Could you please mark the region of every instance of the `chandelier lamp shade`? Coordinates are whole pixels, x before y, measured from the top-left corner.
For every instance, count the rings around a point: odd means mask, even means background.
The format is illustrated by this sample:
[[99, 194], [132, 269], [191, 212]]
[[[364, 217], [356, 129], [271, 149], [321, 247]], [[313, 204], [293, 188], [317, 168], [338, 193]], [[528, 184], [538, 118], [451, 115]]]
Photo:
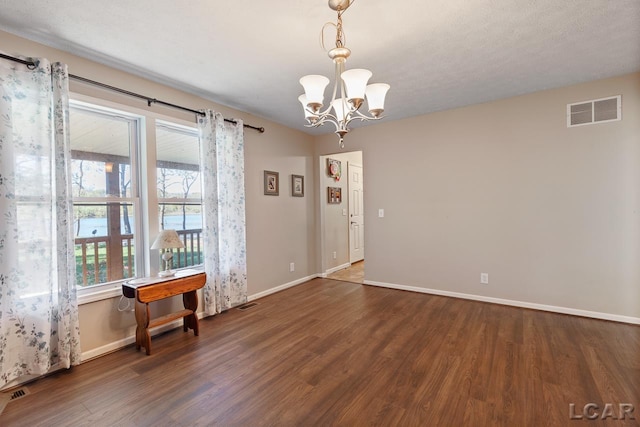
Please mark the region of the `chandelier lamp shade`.
[[[300, 83], [306, 92], [298, 98], [303, 107], [307, 127], [318, 127], [328, 122], [333, 124], [336, 129], [335, 133], [339, 136], [339, 146], [344, 149], [344, 137], [349, 131], [349, 125], [353, 120], [368, 121], [381, 119], [384, 108], [385, 95], [391, 86], [384, 83], [367, 84], [372, 76], [372, 72], [365, 69], [345, 69], [345, 64], [351, 53], [350, 49], [344, 46], [345, 39], [342, 26], [342, 15], [356, 0], [329, 0], [328, 4], [331, 9], [337, 12], [337, 24], [327, 23], [336, 27], [336, 35], [335, 48], [328, 50], [328, 56], [333, 60], [335, 68], [335, 79], [331, 99], [326, 105], [324, 95], [326, 87], [331, 83], [327, 77], [320, 75], [308, 75], [301, 78]], [[361, 112], [366, 99], [368, 114]]]

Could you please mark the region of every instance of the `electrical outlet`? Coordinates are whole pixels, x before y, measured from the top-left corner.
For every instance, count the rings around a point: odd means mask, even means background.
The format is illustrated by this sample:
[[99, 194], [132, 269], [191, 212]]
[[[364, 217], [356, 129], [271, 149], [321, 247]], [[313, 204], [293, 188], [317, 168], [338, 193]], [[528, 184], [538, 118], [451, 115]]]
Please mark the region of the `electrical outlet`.
[[337, 259], [337, 252], [334, 251], [333, 254], [333, 258], [334, 260]]
[[379, 218], [383, 218], [384, 216], [384, 209], [379, 209], [378, 212], [378, 216]]
[[294, 272], [295, 270], [295, 265], [292, 261], [290, 264], [290, 272]]
[[487, 273], [481, 273], [480, 276], [480, 283], [483, 284], [489, 284], [489, 274]]

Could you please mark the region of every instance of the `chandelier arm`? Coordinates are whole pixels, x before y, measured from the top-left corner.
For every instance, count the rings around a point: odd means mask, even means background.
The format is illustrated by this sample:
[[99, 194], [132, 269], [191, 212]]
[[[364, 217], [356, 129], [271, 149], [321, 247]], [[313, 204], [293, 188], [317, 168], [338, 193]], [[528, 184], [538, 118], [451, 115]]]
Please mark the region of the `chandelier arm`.
[[[330, 103], [325, 110], [316, 112], [311, 111], [313, 114], [319, 117], [323, 117], [329, 114], [332, 107]], [[309, 111], [308, 109], [307, 111]]]
[[337, 124], [339, 121], [336, 116], [330, 113], [329, 113], [322, 119], [325, 121], [327, 121]]
[[351, 122], [355, 120], [359, 120], [363, 122], [374, 121], [384, 118], [386, 116], [380, 116], [376, 117], [364, 115], [358, 111], [355, 111], [355, 115], [349, 114], [347, 118], [344, 122], [344, 126], [341, 128], [339, 124], [339, 121], [335, 115], [331, 114], [326, 114], [319, 116], [319, 119], [314, 123], [305, 124], [304, 127], [318, 127], [323, 125], [327, 122], [332, 123], [337, 130], [348, 130], [348, 126]]
[[365, 117], [354, 117], [353, 120], [357, 119], [361, 121], [362, 122], [366, 122], [371, 121], [371, 120]]
[[363, 114], [356, 110], [355, 109], [352, 113], [345, 122], [345, 127], [354, 120], [359, 120], [363, 122], [374, 121], [383, 118], [383, 116], [376, 117], [372, 116], [367, 116]]
[[379, 116], [377, 117], [373, 116], [369, 116], [364, 114], [359, 111], [356, 110], [355, 113], [362, 121], [369, 121], [378, 120], [384, 116]]
[[348, 126], [353, 120], [358, 119], [362, 120], [363, 122], [362, 118], [356, 116], [354, 117], [349, 116], [347, 120], [345, 120], [344, 125], [344, 129], [347, 130], [348, 130]]
[[322, 126], [324, 123], [324, 121], [318, 121], [320, 122], [310, 123], [304, 124], [304, 126], [310, 128], [314, 128]]
[[340, 126], [340, 122], [337, 118], [337, 117], [332, 114], [328, 114], [321, 120], [322, 124], [328, 122], [334, 125], [334, 126], [337, 132], [338, 131], [346, 129], [346, 127], [342, 127]]
[[338, 123], [339, 122], [335, 116], [331, 114], [326, 114], [322, 116], [319, 116], [317, 121], [312, 123], [305, 124], [304, 126], [309, 127], [318, 127], [323, 125], [327, 122], [331, 123], [336, 127], [336, 131], [337, 130], [341, 129]]
[[318, 127], [324, 125], [327, 120], [326, 119], [325, 117], [314, 122], [311, 122], [304, 125], [306, 127], [313, 128]]

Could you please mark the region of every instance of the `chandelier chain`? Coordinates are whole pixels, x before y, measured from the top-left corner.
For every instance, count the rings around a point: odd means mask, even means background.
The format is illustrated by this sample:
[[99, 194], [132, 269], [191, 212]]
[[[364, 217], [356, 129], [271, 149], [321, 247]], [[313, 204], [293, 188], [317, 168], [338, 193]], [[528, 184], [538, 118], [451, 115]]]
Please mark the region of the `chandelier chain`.
[[344, 37], [342, 22], [342, 15], [343, 11], [338, 11], [337, 15], [336, 36], [336, 47], [340, 48], [343, 47], [345, 42]]
[[320, 33], [320, 44], [323, 50], [323, 51], [327, 52], [331, 49], [327, 49], [325, 42], [325, 30], [327, 26], [332, 26], [336, 28], [336, 32], [335, 47], [340, 48], [344, 47], [346, 43], [346, 37], [343, 29], [342, 20], [341, 16], [343, 11], [338, 13], [338, 18], [337, 23], [330, 22], [326, 22], [323, 26]]

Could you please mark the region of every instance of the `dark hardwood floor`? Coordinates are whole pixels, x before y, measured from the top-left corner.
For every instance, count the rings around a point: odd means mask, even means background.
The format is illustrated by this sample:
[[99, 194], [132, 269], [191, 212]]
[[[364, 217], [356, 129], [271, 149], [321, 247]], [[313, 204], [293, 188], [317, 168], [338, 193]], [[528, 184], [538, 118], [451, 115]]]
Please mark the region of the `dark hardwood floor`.
[[[640, 327], [604, 321], [360, 285], [327, 279], [317, 279], [256, 301], [260, 304], [245, 311], [235, 309], [201, 321], [199, 338], [178, 329], [153, 338], [153, 353], [150, 357], [129, 347], [27, 385], [30, 395], [9, 403], [0, 419], [1, 426], [427, 426], [615, 426], [640, 425]], [[634, 420], [571, 420], [569, 405], [574, 402], [577, 416], [587, 402], [599, 405], [599, 415], [607, 403], [615, 404], [616, 416], [620, 402], [635, 405]]]

